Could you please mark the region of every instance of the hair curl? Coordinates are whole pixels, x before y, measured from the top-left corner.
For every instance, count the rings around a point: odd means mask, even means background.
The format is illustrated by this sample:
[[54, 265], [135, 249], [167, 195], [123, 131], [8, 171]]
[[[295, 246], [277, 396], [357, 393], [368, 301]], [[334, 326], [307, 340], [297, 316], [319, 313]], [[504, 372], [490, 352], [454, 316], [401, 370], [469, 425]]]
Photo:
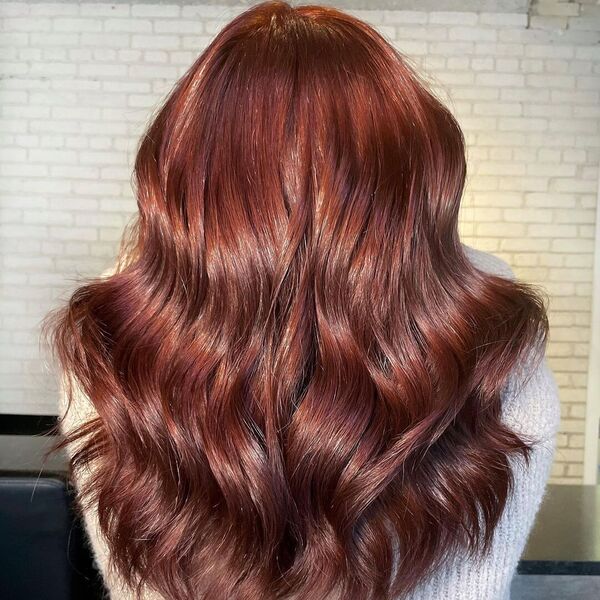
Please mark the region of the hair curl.
[[93, 465], [93, 476], [81, 492], [81, 499], [95, 504], [116, 567], [131, 586], [149, 585], [167, 598], [224, 600], [321, 599], [386, 599], [407, 592], [457, 548], [485, 552], [511, 489], [511, 456], [527, 454], [531, 444], [501, 423], [502, 391], [512, 370], [547, 332], [546, 306], [532, 286], [479, 271], [465, 254], [456, 229], [465, 176], [464, 138], [455, 119], [384, 37], [362, 21], [335, 9], [270, 2], [251, 7], [228, 23], [173, 88], [140, 141], [134, 168], [138, 213], [134, 226], [125, 235], [115, 273], [86, 282], [49, 318], [50, 342], [61, 364], [93, 404], [96, 416], [60, 443], [81, 442], [71, 461], [72, 469]]

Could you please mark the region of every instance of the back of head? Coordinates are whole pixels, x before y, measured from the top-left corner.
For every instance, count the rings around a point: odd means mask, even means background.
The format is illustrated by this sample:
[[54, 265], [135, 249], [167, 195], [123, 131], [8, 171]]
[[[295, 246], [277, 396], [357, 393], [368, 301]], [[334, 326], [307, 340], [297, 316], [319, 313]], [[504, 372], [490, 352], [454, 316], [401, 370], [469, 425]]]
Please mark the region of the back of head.
[[93, 403], [98, 417], [70, 439], [83, 442], [72, 465], [94, 465], [94, 478], [82, 493], [95, 503], [115, 564], [131, 584], [147, 585], [172, 599], [384, 599], [408, 591], [455, 550], [485, 551], [511, 488], [510, 456], [527, 452], [528, 444], [501, 423], [501, 392], [511, 371], [547, 327], [543, 303], [527, 285], [477, 271], [464, 254], [457, 232], [457, 217], [465, 176], [464, 138], [453, 116], [425, 87], [397, 51], [367, 24], [331, 8], [271, 2], [251, 7], [227, 25], [178, 82], [142, 138], [134, 168], [139, 217], [126, 238], [116, 273], [81, 286], [53, 321], [53, 343], [62, 364]]

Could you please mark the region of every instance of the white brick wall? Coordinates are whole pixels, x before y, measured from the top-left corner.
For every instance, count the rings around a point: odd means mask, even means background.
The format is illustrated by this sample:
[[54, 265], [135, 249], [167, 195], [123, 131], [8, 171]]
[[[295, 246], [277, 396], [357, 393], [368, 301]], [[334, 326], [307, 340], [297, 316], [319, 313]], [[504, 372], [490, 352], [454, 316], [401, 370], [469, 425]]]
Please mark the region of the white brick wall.
[[[94, 275], [111, 264], [122, 229], [136, 209], [130, 186], [131, 167], [139, 135], [158, 102], [226, 20], [243, 9], [223, 6], [141, 4], [9, 3], [1, 4], [0, 64], [3, 76], [0, 89], [0, 251], [2, 288], [0, 298], [0, 412], [50, 413], [55, 411], [55, 383], [44, 371], [38, 345], [38, 322], [59, 297], [64, 299], [79, 275]], [[563, 424], [553, 476], [556, 482], [581, 481], [590, 315], [596, 195], [600, 149], [600, 8], [596, 2], [567, 2], [537, 0], [529, 13], [424, 12], [417, 3], [406, 11], [357, 10], [352, 11], [377, 27], [421, 68], [459, 118], [468, 142], [469, 175], [460, 221], [463, 241], [507, 258], [520, 278], [543, 285], [549, 294], [551, 326], [549, 357], [561, 389]]]

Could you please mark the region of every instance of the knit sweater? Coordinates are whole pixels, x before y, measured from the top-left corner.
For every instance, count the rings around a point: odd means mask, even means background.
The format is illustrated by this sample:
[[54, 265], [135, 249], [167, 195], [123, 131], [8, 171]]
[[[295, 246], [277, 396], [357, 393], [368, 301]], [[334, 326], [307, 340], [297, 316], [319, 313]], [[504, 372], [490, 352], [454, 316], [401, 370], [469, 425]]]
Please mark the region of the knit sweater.
[[[429, 574], [410, 595], [409, 600], [510, 600], [510, 584], [544, 494], [553, 458], [560, 411], [557, 385], [545, 356], [533, 371], [525, 363], [515, 370], [504, 390], [502, 420], [515, 431], [541, 441], [534, 446], [528, 466], [521, 458], [512, 460], [514, 486], [494, 534], [490, 552], [483, 559], [457, 555], [451, 558], [444, 566]], [[125, 586], [118, 574], [109, 569], [109, 549], [99, 528], [95, 506], [83, 511], [83, 518], [96, 564], [102, 575], [111, 600], [134, 600], [133, 592]], [[70, 409], [66, 411], [65, 393], [61, 393], [59, 401], [59, 415], [65, 417], [61, 425], [64, 434], [77, 427], [94, 415], [94, 408], [80, 390], [75, 396]], [[514, 280], [514, 274], [506, 262], [492, 254], [463, 245], [465, 252], [474, 265], [481, 270]], [[73, 482], [77, 491], [88, 476], [90, 471], [73, 473]], [[163, 600], [162, 596], [150, 589], [145, 589], [142, 600]], [[75, 449], [68, 447], [69, 455]]]

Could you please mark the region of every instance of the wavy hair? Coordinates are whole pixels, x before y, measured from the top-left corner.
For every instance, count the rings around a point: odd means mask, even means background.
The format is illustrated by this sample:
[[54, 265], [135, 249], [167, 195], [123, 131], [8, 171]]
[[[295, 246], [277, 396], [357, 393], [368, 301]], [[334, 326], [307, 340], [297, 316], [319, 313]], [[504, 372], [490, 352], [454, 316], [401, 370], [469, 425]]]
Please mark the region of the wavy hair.
[[[78, 442], [71, 468], [93, 467], [93, 476], [80, 491], [82, 503], [95, 503], [114, 566], [135, 590], [148, 586], [175, 600], [385, 599], [407, 593], [455, 551], [486, 552], [512, 486], [511, 457], [527, 456], [532, 444], [502, 423], [502, 392], [515, 368], [548, 333], [546, 307], [534, 286], [484, 272], [468, 260], [456, 229], [466, 170], [464, 139], [456, 120], [393, 47], [369, 25], [336, 9], [269, 2], [251, 7], [227, 24], [175, 85], [140, 140], [133, 172], [138, 211], [133, 227], [125, 231], [116, 269], [110, 276], [91, 278], [48, 318], [50, 343], [63, 370], [92, 403], [95, 416], [61, 441], [61, 446]], [[65, 388], [71, 404], [75, 386]]]

